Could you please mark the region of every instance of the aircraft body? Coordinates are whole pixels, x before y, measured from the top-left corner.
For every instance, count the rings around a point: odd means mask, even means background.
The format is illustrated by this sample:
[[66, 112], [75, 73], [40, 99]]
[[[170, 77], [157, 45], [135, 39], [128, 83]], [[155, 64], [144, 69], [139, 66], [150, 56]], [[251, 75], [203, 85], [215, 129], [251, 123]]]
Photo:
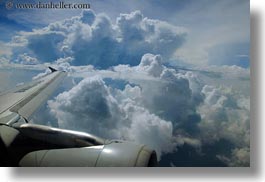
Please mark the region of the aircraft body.
[[156, 166], [157, 162], [156, 151], [149, 149], [146, 145], [134, 144], [136, 143], [117, 140], [109, 140], [98, 137], [91, 134], [77, 131], [67, 130], [29, 123], [30, 119], [33, 114], [49, 97], [56, 89], [67, 73], [62, 71], [58, 71], [50, 66], [51, 73], [30, 83], [19, 86], [14, 90], [0, 94], [0, 166], [41, 167], [64, 167], [68, 166], [73, 167], [133, 167]]

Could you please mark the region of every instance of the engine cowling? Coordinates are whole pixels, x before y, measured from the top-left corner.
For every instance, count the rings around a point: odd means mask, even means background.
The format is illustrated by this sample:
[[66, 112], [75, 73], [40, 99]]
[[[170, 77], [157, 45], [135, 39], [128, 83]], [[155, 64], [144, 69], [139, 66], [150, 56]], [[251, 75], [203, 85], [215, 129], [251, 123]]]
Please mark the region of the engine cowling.
[[63, 167], [67, 166], [72, 167], [153, 167], [157, 165], [157, 159], [156, 152], [150, 149], [144, 145], [138, 145], [134, 143], [121, 141], [110, 141], [108, 144], [88, 147], [76, 148], [57, 149], [45, 150], [34, 151], [27, 154], [20, 160], [19, 165], [22, 167]]

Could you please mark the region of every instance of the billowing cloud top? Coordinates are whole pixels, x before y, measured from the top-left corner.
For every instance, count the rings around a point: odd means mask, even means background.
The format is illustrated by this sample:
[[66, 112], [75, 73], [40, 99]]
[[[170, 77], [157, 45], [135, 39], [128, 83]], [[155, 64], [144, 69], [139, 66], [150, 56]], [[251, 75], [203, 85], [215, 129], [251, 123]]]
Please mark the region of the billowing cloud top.
[[[104, 14], [100, 14], [96, 15], [92, 10], [86, 10], [79, 16], [50, 24], [45, 28], [33, 30], [32, 32], [21, 32], [20, 35], [14, 37], [11, 44], [13, 48], [13, 56], [12, 60], [17, 60], [17, 62], [27, 63], [19, 57], [25, 53], [41, 62], [52, 62], [62, 57], [70, 57], [74, 58], [71, 62], [72, 65], [86, 65], [91, 64], [99, 68], [107, 68], [115, 65], [122, 64], [137, 65], [142, 56], [146, 53], [153, 53], [160, 54], [168, 59], [171, 58], [176, 49], [182, 45], [188, 32], [183, 27], [177, 27], [165, 22], [146, 18], [140, 11], [136, 11], [129, 14], [120, 14], [115, 23], [112, 23], [109, 17]], [[33, 63], [32, 59], [29, 63]]]

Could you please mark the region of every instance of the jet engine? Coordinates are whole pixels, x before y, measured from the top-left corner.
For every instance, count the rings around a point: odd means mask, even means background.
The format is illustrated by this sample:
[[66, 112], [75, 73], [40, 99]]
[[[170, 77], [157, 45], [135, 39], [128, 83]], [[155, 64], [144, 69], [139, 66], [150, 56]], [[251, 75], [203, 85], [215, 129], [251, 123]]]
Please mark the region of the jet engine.
[[144, 145], [138, 145], [133, 143], [120, 141], [112, 141], [108, 144], [88, 147], [78, 148], [57, 149], [47, 150], [43, 150], [31, 152], [27, 154], [23, 157], [19, 163], [19, 166], [26, 167], [63, 167], [67, 166], [74, 167], [153, 167], [157, 165], [157, 160], [155, 151], [151, 150]]
[[110, 167], [152, 167], [157, 165], [157, 159], [156, 152], [150, 149], [145, 145], [138, 144], [131, 142], [116, 140], [107, 140], [88, 133], [67, 130], [40, 125], [27, 123], [14, 126], [1, 125], [0, 130], [0, 137], [2, 145], [3, 145], [1, 151], [8, 153], [8, 158], [6, 158], [6, 163], [10, 166], [33, 167]]

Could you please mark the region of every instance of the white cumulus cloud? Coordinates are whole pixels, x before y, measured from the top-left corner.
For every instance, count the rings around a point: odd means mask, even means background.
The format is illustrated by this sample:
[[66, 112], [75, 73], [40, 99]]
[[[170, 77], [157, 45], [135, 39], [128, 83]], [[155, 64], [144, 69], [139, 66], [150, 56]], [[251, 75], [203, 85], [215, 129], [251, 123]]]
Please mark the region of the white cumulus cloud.
[[[49, 107], [58, 120], [59, 127], [71, 129], [75, 129], [92, 133], [102, 137], [115, 139], [124, 139], [146, 144], [155, 149], [160, 157], [162, 152], [168, 152], [173, 151], [176, 145], [172, 137], [173, 128], [171, 122], [166, 121], [151, 113], [143, 107], [139, 106], [135, 101], [137, 92], [141, 92], [138, 87], [131, 87], [127, 85], [125, 90], [121, 91], [117, 94], [112, 94], [109, 88], [100, 77], [91, 77], [83, 80], [77, 85], [67, 92], [64, 92], [58, 95], [55, 100], [48, 102]], [[126, 95], [129, 94], [129, 97], [122, 98], [122, 95]]]
[[17, 35], [13, 37], [11, 44], [12, 50], [12, 59], [16, 59], [21, 54], [26, 53], [42, 62], [53, 62], [62, 57], [73, 57], [72, 65], [85, 65], [90, 64], [100, 68], [107, 68], [114, 65], [123, 64], [138, 65], [140, 59], [144, 54], [149, 52], [163, 55], [166, 58], [171, 58], [173, 54], [183, 43], [188, 31], [181, 27], [177, 27], [163, 21], [150, 19], [144, 16], [140, 11], [136, 11], [129, 14], [121, 14], [117, 18], [114, 24], [106, 14], [96, 14], [91, 10], [85, 10], [81, 15], [53, 23], [41, 29], [35, 29], [31, 32], [21, 32]]

